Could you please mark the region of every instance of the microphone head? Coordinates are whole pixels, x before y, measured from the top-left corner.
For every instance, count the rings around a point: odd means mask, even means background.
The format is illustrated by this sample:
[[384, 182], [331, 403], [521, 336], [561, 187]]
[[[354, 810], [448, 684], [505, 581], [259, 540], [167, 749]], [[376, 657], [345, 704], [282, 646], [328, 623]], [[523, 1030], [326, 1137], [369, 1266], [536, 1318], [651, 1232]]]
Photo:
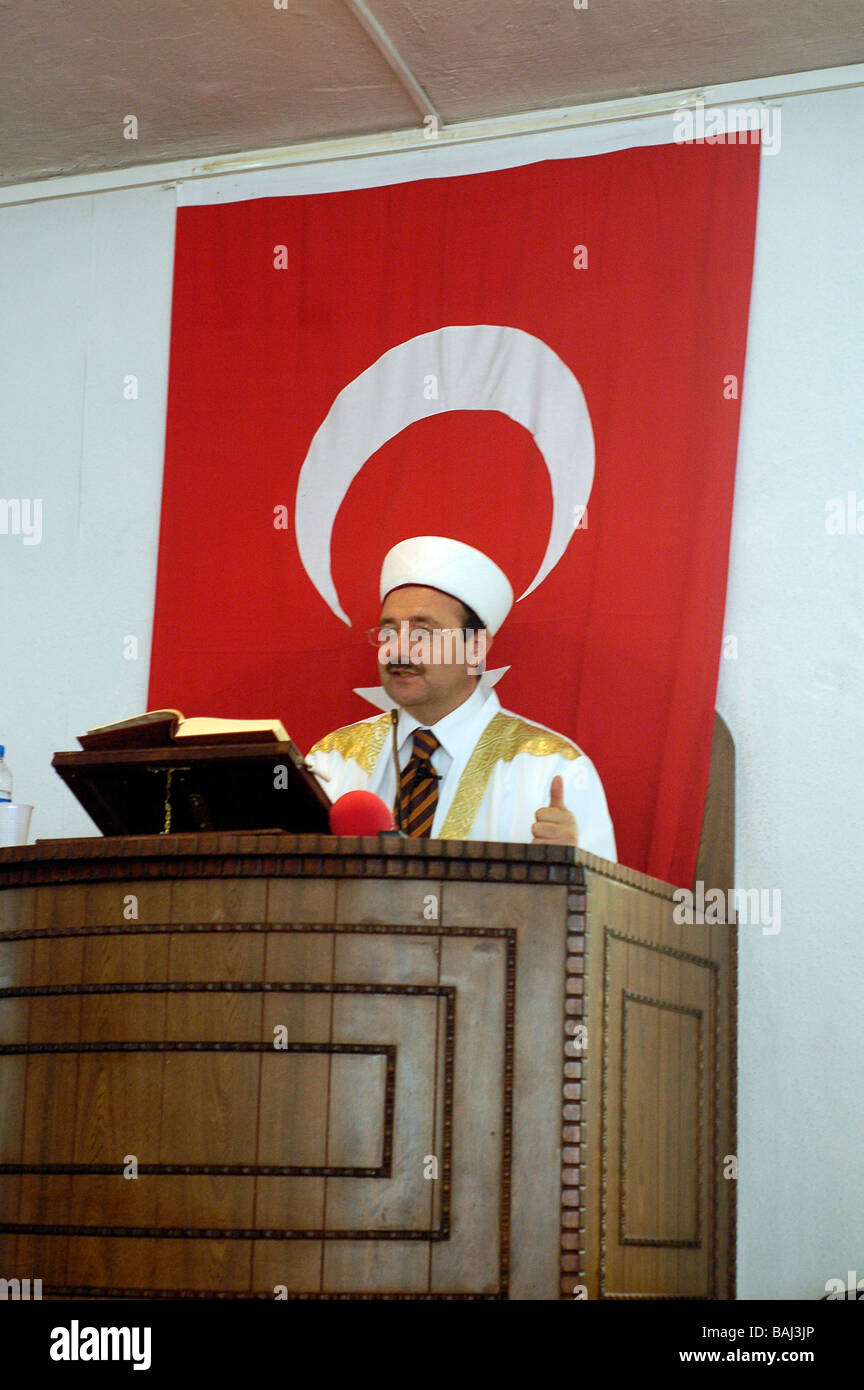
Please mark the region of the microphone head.
[[330, 828], [333, 834], [340, 836], [373, 836], [396, 829], [392, 813], [381, 798], [369, 791], [355, 790], [342, 795], [332, 805], [329, 815]]

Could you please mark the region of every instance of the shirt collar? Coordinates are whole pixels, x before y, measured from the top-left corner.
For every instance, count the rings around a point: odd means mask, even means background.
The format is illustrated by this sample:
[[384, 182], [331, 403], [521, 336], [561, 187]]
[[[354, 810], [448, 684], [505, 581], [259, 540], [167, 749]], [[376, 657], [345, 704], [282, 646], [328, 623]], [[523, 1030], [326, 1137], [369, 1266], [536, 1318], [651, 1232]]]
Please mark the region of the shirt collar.
[[435, 735], [439, 743], [453, 759], [462, 751], [462, 744], [469, 740], [472, 747], [477, 735], [476, 724], [482, 716], [484, 724], [500, 706], [493, 689], [480, 685], [478, 679], [478, 687], [468, 699], [433, 725], [423, 725], [405, 709], [400, 710], [397, 727], [397, 739], [401, 750], [405, 741], [419, 728], [429, 728]]

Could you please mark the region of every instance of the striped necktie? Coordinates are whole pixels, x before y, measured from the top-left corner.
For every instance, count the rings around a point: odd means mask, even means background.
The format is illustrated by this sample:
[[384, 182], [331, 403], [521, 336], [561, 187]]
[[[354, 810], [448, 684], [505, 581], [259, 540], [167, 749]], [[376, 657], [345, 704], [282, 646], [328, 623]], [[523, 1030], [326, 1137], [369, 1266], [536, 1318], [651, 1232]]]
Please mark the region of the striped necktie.
[[400, 827], [409, 837], [425, 837], [430, 835], [438, 800], [438, 778], [430, 762], [431, 755], [440, 744], [436, 737], [429, 729], [419, 729], [414, 732], [412, 755], [401, 773], [399, 795], [399, 815]]

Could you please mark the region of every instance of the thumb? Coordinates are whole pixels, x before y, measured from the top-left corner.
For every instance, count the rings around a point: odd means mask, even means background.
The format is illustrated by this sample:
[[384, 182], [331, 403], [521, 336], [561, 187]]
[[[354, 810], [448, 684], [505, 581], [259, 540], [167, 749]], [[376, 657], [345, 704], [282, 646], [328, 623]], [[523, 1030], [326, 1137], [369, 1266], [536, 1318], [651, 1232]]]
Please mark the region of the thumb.
[[556, 775], [552, 780], [550, 791], [550, 806], [554, 808], [564, 808], [563, 781], [561, 775]]

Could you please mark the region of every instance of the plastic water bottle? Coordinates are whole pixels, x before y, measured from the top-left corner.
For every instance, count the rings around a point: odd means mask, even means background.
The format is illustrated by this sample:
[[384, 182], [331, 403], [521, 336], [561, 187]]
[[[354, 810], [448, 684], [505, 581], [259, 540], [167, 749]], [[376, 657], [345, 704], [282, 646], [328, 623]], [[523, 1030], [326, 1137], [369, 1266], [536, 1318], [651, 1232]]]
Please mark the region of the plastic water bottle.
[[5, 749], [3, 745], [0, 745], [0, 803], [7, 802], [11, 802], [12, 798], [13, 780], [12, 774], [4, 759]]

